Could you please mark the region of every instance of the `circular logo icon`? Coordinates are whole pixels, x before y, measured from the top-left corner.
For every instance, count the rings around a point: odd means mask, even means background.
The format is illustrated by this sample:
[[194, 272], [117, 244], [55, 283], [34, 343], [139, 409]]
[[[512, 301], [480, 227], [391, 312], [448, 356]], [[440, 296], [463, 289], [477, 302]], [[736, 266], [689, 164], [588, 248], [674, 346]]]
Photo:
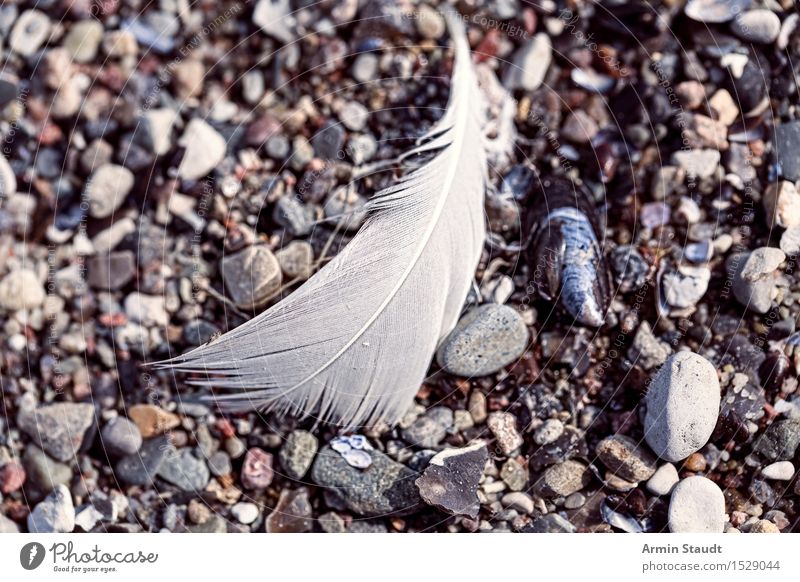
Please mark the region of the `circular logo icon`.
[[23, 546], [20, 552], [20, 562], [23, 568], [27, 570], [34, 570], [42, 564], [46, 554], [44, 546], [37, 542], [30, 542]]

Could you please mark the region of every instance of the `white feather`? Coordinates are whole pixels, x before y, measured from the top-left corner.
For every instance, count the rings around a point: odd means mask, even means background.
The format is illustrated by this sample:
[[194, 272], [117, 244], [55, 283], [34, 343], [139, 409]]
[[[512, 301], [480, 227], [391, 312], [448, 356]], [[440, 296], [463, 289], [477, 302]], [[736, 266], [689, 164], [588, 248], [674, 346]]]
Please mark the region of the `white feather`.
[[448, 16], [448, 25], [456, 49], [449, 102], [443, 118], [425, 135], [411, 154], [435, 151], [435, 156], [391, 187], [377, 193], [368, 203], [368, 219], [350, 243], [330, 262], [291, 295], [253, 319], [209, 343], [161, 365], [178, 371], [206, 373], [211, 377], [191, 382], [234, 391], [215, 398], [220, 406], [231, 411], [253, 409], [273, 410], [301, 417], [311, 416], [350, 428], [383, 420], [394, 424], [409, 407], [424, 378], [438, 344], [457, 323], [481, 253], [485, 235], [483, 203], [487, 169], [482, 130], [483, 107], [461, 18]]

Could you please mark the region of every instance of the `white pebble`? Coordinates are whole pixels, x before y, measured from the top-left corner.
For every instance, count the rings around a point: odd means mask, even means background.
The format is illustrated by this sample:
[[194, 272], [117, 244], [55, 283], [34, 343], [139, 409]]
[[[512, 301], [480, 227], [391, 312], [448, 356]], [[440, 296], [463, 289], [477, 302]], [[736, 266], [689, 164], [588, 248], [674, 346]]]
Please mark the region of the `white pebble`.
[[254, 522], [257, 518], [259, 514], [258, 506], [252, 503], [244, 502], [239, 502], [234, 505], [231, 510], [232, 515], [241, 523], [246, 525]]
[[680, 481], [673, 490], [668, 511], [668, 520], [670, 531], [674, 533], [723, 533], [725, 520], [725, 502], [723, 493], [715, 483], [705, 477], [693, 476]]
[[795, 471], [793, 464], [789, 461], [779, 461], [771, 464], [763, 468], [761, 472], [764, 477], [768, 479], [783, 481], [790, 481], [794, 477]]
[[675, 485], [679, 482], [679, 475], [674, 465], [667, 463], [658, 468], [651, 478], [647, 481], [646, 486], [647, 490], [656, 495], [666, 495], [670, 493]]

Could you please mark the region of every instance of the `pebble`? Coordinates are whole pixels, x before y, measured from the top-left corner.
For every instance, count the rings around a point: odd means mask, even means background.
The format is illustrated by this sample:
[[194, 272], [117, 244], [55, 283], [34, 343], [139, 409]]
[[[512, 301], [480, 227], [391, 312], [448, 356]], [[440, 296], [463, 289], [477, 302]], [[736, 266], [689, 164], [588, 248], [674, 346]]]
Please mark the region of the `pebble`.
[[572, 533], [576, 532], [576, 527], [566, 519], [557, 513], [549, 513], [536, 519], [529, 525], [522, 529], [521, 532], [526, 533]]
[[734, 297], [744, 306], [758, 313], [764, 314], [768, 313], [776, 296], [775, 273], [779, 266], [786, 258], [784, 253], [779, 249], [771, 247], [760, 247], [749, 253], [742, 253], [731, 255], [727, 263], [729, 272], [735, 269], [732, 285]]
[[216, 168], [224, 158], [226, 153], [226, 142], [222, 135], [205, 121], [194, 117], [187, 125], [182, 135], [178, 141], [178, 145], [186, 150], [178, 168], [178, 176], [184, 180], [198, 180]]
[[192, 450], [185, 448], [174, 454], [169, 454], [159, 468], [157, 475], [172, 484], [187, 492], [202, 491], [209, 481], [210, 473], [205, 460], [195, 455]]
[[131, 170], [122, 166], [111, 164], [104, 164], [97, 169], [87, 182], [84, 192], [84, 196], [89, 206], [89, 214], [95, 218], [105, 218], [111, 216], [124, 203], [134, 184], [134, 176]]
[[312, 143], [314, 150], [316, 156], [326, 160], [333, 160], [340, 159], [344, 154], [343, 150], [345, 139], [345, 132], [341, 124], [330, 121], [312, 137]]
[[207, 463], [212, 475], [219, 477], [222, 477], [228, 475], [232, 472], [232, 465], [230, 455], [224, 451], [217, 451], [208, 456]]
[[20, 489], [26, 480], [26, 472], [22, 465], [14, 461], [0, 465], [0, 493], [5, 494], [10, 494]]
[[363, 105], [355, 101], [347, 101], [338, 113], [339, 119], [346, 128], [352, 131], [362, 131], [366, 126], [369, 116], [369, 110]]
[[496, 439], [495, 443], [501, 453], [508, 456], [522, 446], [523, 440], [517, 429], [515, 416], [510, 413], [497, 411], [489, 414], [487, 421], [487, 426]]
[[526, 349], [529, 338], [529, 331], [517, 310], [504, 305], [486, 304], [469, 311], [460, 319], [456, 326], [443, 342], [436, 355], [438, 364], [446, 371], [452, 374], [466, 377], [485, 376], [496, 372], [518, 359]]
[[588, 144], [597, 134], [599, 130], [598, 124], [584, 111], [579, 109], [571, 112], [566, 119], [561, 129], [561, 135], [567, 140], [579, 144]]
[[635, 335], [630, 349], [628, 355], [631, 360], [649, 371], [662, 365], [670, 355], [672, 351], [668, 344], [656, 338], [648, 321], [643, 321], [640, 325]]
[[502, 506], [518, 511], [523, 514], [532, 514], [534, 510], [534, 502], [530, 495], [522, 492], [513, 492], [505, 494], [501, 499]]
[[779, 245], [781, 250], [789, 256], [795, 256], [800, 254], [800, 227], [790, 227], [784, 231], [781, 237]]
[[800, 158], [797, 154], [800, 149], [800, 120], [779, 124], [775, 129], [775, 151], [782, 175], [784, 179], [793, 182], [800, 180]]
[[155, 155], [160, 156], [167, 154], [172, 149], [172, 131], [179, 118], [177, 114], [171, 109], [165, 108], [147, 110], [141, 115], [140, 124], [144, 136], [143, 141], [149, 152]]
[[668, 513], [668, 522], [671, 533], [723, 533], [725, 521], [725, 499], [721, 489], [712, 481], [702, 476], [691, 476], [681, 481], [675, 486], [671, 495]]
[[310, 532], [313, 526], [312, 509], [307, 488], [303, 487], [296, 490], [283, 489], [274, 510], [265, 520], [265, 532], [270, 533], [303, 533]]
[[72, 532], [75, 526], [75, 511], [72, 498], [69, 489], [64, 485], [58, 485], [44, 500], [37, 504], [28, 517], [27, 521], [28, 531], [32, 533], [67, 533]]
[[112, 456], [122, 456], [134, 454], [141, 448], [143, 440], [142, 435], [137, 426], [125, 417], [116, 417], [108, 422], [103, 429], [101, 433], [101, 443], [106, 452]]
[[654, 376], [645, 398], [647, 409], [644, 420], [645, 438], [649, 446], [659, 457], [671, 462], [681, 461], [704, 446], [708, 441], [717, 422], [720, 408], [720, 387], [716, 369], [708, 360], [694, 353], [682, 351], [670, 357]]
[[783, 481], [791, 481], [795, 474], [795, 469], [793, 464], [789, 461], [778, 461], [780, 462], [773, 463], [763, 468], [761, 472], [764, 477], [768, 479]]
[[514, 458], [506, 460], [500, 471], [500, 478], [508, 487], [512, 491], [521, 491], [528, 485], [528, 469], [521, 463]]
[[102, 22], [91, 19], [75, 22], [71, 27], [63, 41], [63, 45], [67, 50], [74, 61], [78, 63], [88, 63], [96, 58], [104, 33]]
[[23, 454], [22, 462], [26, 472], [28, 483], [41, 492], [49, 492], [57, 486], [63, 484], [68, 484], [72, 477], [72, 469], [67, 465], [54, 460], [45, 453], [37, 446], [30, 444], [26, 448]]
[[33, 410], [21, 409], [17, 418], [17, 426], [26, 433], [46, 452], [55, 459], [64, 462], [72, 461], [81, 447], [87, 433], [94, 422], [95, 412], [94, 405], [87, 403], [79, 403], [63, 402], [40, 407]]
[[155, 405], [147, 404], [139, 404], [131, 407], [128, 411], [128, 415], [130, 419], [136, 426], [144, 439], [149, 439], [155, 436], [161, 435], [170, 430], [180, 425], [180, 418], [176, 415], [161, 408]]
[[90, 504], [76, 510], [75, 521], [75, 525], [84, 532], [90, 532], [97, 524], [103, 520], [103, 514]]
[[721, 158], [720, 150], [714, 149], [692, 149], [690, 150], [681, 150], [672, 154], [671, 160], [673, 164], [678, 166], [684, 170], [688, 175], [698, 178], [707, 178], [713, 176], [717, 171]]
[[42, 305], [46, 297], [45, 289], [36, 274], [28, 269], [21, 269], [9, 272], [0, 282], [0, 308], [9, 311], [15, 311], [23, 309], [33, 309]]
[[247, 525], [251, 524], [258, 518], [260, 511], [256, 504], [247, 502], [238, 502], [231, 509], [232, 516], [240, 523]]
[[319, 452], [312, 467], [311, 478], [319, 486], [328, 488], [341, 499], [342, 503], [350, 510], [360, 515], [383, 515], [390, 512], [399, 515], [411, 513], [417, 510], [421, 503], [418, 491], [414, 483], [417, 474], [408, 468], [376, 450], [367, 451], [372, 460], [368, 468], [360, 469], [350, 466], [340, 454], [326, 445]]
[[788, 181], [779, 181], [781, 182], [771, 184], [766, 188], [762, 199], [767, 219], [767, 223], [770, 227], [779, 226], [783, 228], [800, 227], [800, 194], [793, 183]]
[[770, 461], [789, 461], [794, 458], [795, 452], [800, 444], [800, 421], [793, 419], [788, 419], [775, 422], [768, 426], [763, 435], [757, 438], [753, 450]]
[[326, 533], [345, 533], [346, 529], [346, 524], [343, 518], [335, 512], [328, 512], [318, 516], [318, 521], [321, 529]]
[[284, 196], [277, 201], [273, 212], [273, 218], [279, 225], [283, 227], [293, 236], [305, 236], [309, 234], [314, 226], [314, 222], [317, 218], [313, 209], [305, 205], [294, 196]]
[[781, 533], [778, 527], [770, 521], [762, 519], [759, 519], [749, 528], [748, 533]]
[[548, 419], [535, 431], [533, 439], [536, 444], [541, 445], [547, 445], [556, 441], [564, 432], [564, 425], [559, 419]]
[[666, 463], [658, 468], [649, 480], [646, 485], [647, 490], [655, 495], [663, 496], [669, 494], [680, 479], [679, 475], [675, 466], [670, 463]]
[[354, 61], [351, 70], [351, 74], [354, 79], [360, 83], [366, 83], [376, 78], [379, 66], [378, 58], [372, 53], [362, 53], [357, 56]]
[[160, 436], [143, 442], [141, 449], [136, 453], [124, 457], [118, 461], [115, 467], [115, 475], [123, 484], [134, 486], [145, 486], [151, 484], [167, 457], [175, 454], [175, 450], [170, 444], [167, 436]]
[[294, 30], [293, 22], [292, 9], [289, 0], [258, 0], [253, 13], [253, 23], [259, 27], [266, 34], [285, 44], [291, 43], [295, 37], [292, 31]]
[[544, 472], [539, 482], [539, 487], [543, 495], [551, 496], [566, 497], [581, 490], [588, 485], [591, 479], [591, 475], [588, 469], [584, 464], [574, 460], [567, 460], [563, 462], [549, 467]]
[[3, 155], [0, 155], [0, 196], [7, 198], [11, 197], [16, 193], [17, 185], [15, 174], [9, 163]]
[[256, 309], [262, 307], [280, 291], [282, 280], [281, 268], [277, 259], [270, 249], [264, 245], [253, 245], [233, 255], [224, 255], [221, 264], [221, 271], [226, 290], [234, 302], [243, 309]]
[[623, 435], [614, 435], [604, 439], [597, 444], [596, 453], [601, 462], [616, 475], [631, 482], [638, 482], [650, 479], [656, 471], [656, 458], [648, 451], [640, 446], [635, 440]]
[[417, 418], [409, 427], [405, 428], [402, 432], [403, 439], [410, 444], [422, 448], [432, 448], [437, 446], [445, 437], [449, 428], [453, 425], [454, 416], [452, 410], [447, 407], [441, 406], [432, 408], [423, 415]]
[[126, 250], [108, 254], [98, 255], [89, 258], [86, 263], [87, 275], [87, 281], [92, 288], [100, 290], [111, 291], [121, 289], [133, 279], [137, 271], [135, 256], [132, 251]]
[[752, 0], [689, 0], [684, 9], [687, 16], [697, 21], [705, 23], [723, 23], [731, 20], [750, 7]]
[[778, 38], [781, 28], [781, 21], [777, 14], [767, 9], [757, 9], [755, 10], [749, 10], [738, 15], [731, 24], [731, 28], [732, 32], [742, 39], [748, 42], [767, 44], [773, 43]]
[[297, 279], [301, 281], [308, 279], [313, 274], [313, 258], [314, 260], [313, 247], [306, 241], [293, 241], [274, 253], [284, 275], [289, 279]]
[[468, 446], [457, 449], [445, 449], [432, 457], [422, 475], [415, 482], [421, 498], [427, 503], [453, 515], [466, 515], [474, 519], [478, 516], [480, 504], [477, 492], [489, 456], [485, 442], [479, 441]]
[[262, 449], [258, 448], [251, 448], [246, 453], [242, 467], [241, 478], [242, 484], [245, 488], [253, 490], [264, 490], [271, 484], [274, 476], [273, 463], [273, 456]]
[[280, 451], [279, 456], [282, 468], [290, 478], [297, 480], [301, 480], [305, 475], [311, 466], [318, 449], [318, 443], [317, 438], [308, 431], [300, 430], [295, 430], [288, 435], [284, 444]]
[[445, 32], [446, 28], [444, 19], [438, 10], [426, 4], [422, 4], [415, 15], [416, 19], [416, 27], [418, 32], [422, 38], [430, 40], [435, 40], [440, 38]]
[[176, 98], [181, 102], [188, 100], [201, 94], [203, 89], [203, 81], [207, 72], [206, 68], [200, 60], [192, 58], [178, 61], [172, 69], [172, 82], [174, 89]]
[[503, 81], [504, 86], [510, 90], [533, 91], [541, 87], [552, 60], [552, 47], [550, 38], [547, 34], [539, 33], [519, 49], [513, 56], [512, 63], [507, 69]]
[[8, 38], [8, 44], [9, 48], [24, 57], [29, 57], [38, 51], [42, 44], [46, 41], [50, 34], [51, 26], [50, 20], [46, 14], [37, 10], [27, 10], [20, 14]]

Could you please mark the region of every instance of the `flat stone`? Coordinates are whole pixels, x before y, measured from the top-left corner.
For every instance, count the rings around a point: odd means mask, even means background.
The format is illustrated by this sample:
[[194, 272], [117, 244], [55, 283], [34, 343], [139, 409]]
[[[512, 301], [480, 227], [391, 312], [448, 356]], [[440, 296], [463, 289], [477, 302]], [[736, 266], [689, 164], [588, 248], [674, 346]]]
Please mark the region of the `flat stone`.
[[160, 156], [168, 153], [172, 148], [172, 132], [175, 125], [179, 118], [176, 112], [171, 109], [164, 108], [160, 109], [152, 109], [143, 113], [140, 122], [140, 126], [143, 132], [143, 143], [152, 154]]
[[356, 101], [347, 101], [339, 112], [338, 116], [343, 125], [348, 129], [352, 131], [362, 131], [365, 127], [369, 118], [369, 110], [363, 105]]
[[271, 299], [277, 295], [281, 287], [282, 277], [280, 265], [274, 254], [265, 245], [253, 245], [233, 255], [227, 255], [223, 257], [221, 270], [226, 289], [234, 302], [240, 307], [246, 309], [254, 309], [262, 307]]
[[318, 485], [329, 489], [340, 498], [342, 502], [349, 510], [361, 515], [369, 516], [390, 514], [397, 515], [406, 515], [418, 510], [422, 502], [414, 482], [418, 474], [375, 449], [367, 451], [371, 458], [371, 464], [363, 470], [353, 467], [337, 452], [327, 445], [318, 454], [311, 470], [311, 478]]
[[421, 497], [425, 502], [453, 515], [466, 515], [474, 519], [478, 514], [480, 504], [477, 492], [488, 457], [488, 451], [484, 442], [480, 441], [459, 449], [445, 449], [434, 456], [421, 476], [415, 482]]
[[437, 361], [442, 368], [452, 374], [467, 377], [485, 376], [496, 372], [518, 359], [525, 351], [529, 338], [529, 331], [517, 310], [507, 306], [495, 304], [486, 304], [471, 310], [460, 319], [456, 326], [443, 342], [436, 355]]
[[149, 439], [155, 436], [160, 435], [180, 425], [180, 417], [157, 406], [149, 404], [138, 404], [129, 408], [128, 413], [129, 418], [136, 426], [144, 439]]
[[87, 181], [84, 194], [89, 206], [89, 214], [95, 218], [105, 218], [111, 216], [124, 203], [134, 184], [134, 175], [127, 167], [111, 164], [106, 164], [99, 167]]
[[116, 417], [107, 423], [101, 432], [101, 442], [103, 447], [110, 456], [122, 456], [134, 454], [141, 448], [143, 440], [141, 432], [135, 424], [126, 418], [122, 417]]
[[20, 429], [26, 433], [46, 452], [55, 459], [63, 462], [72, 461], [81, 447], [87, 433], [94, 422], [95, 410], [93, 405], [88, 403], [79, 403], [63, 402], [40, 407], [33, 410], [21, 409], [18, 415], [17, 422]]
[[539, 486], [541, 493], [547, 496], [551, 496], [566, 497], [581, 490], [589, 484], [591, 479], [591, 475], [586, 465], [574, 460], [567, 460], [559, 464], [548, 467], [543, 474], [539, 482]]
[[157, 475], [172, 484], [185, 491], [202, 491], [209, 481], [210, 473], [205, 460], [195, 455], [192, 450], [185, 448], [179, 450], [177, 454], [168, 455], [159, 468]]
[[72, 477], [72, 470], [68, 465], [58, 462], [50, 457], [36, 445], [31, 444], [27, 446], [23, 455], [22, 461], [26, 471], [29, 483], [34, 486], [37, 490], [43, 493], [50, 491], [59, 485], [68, 484]]
[[633, 482], [644, 481], [652, 477], [656, 470], [656, 458], [648, 451], [641, 447], [635, 440], [623, 435], [614, 435], [604, 439], [597, 445], [596, 452], [598, 457], [608, 469], [621, 478]]
[[447, 431], [453, 424], [454, 417], [451, 409], [447, 407], [433, 407], [424, 414], [418, 417], [408, 428], [404, 429], [402, 433], [403, 439], [411, 445], [423, 448], [430, 448], [435, 447], [445, 438]]
[[752, 0], [689, 0], [684, 9], [687, 16], [697, 21], [705, 23], [720, 23], [727, 22], [735, 18], [739, 14], [748, 9], [752, 3]]
[[317, 438], [308, 431], [300, 430], [295, 430], [288, 435], [284, 444], [280, 451], [279, 457], [281, 465], [288, 476], [294, 479], [299, 480], [303, 478], [311, 466], [318, 449], [318, 443]]
[[328, 160], [334, 160], [341, 159], [344, 153], [343, 149], [345, 140], [345, 131], [341, 124], [330, 121], [319, 130], [312, 138], [312, 144], [317, 157]]
[[212, 475], [219, 477], [229, 475], [232, 471], [232, 465], [230, 455], [224, 451], [216, 451], [208, 457], [207, 462]]
[[294, 196], [288, 195], [280, 198], [276, 203], [273, 213], [273, 217], [276, 222], [287, 230], [292, 236], [306, 236], [310, 233], [317, 218], [315, 211], [310, 207], [304, 204]]
[[270, 533], [303, 533], [310, 532], [313, 526], [312, 509], [309, 499], [308, 491], [304, 486], [296, 490], [284, 489], [273, 511], [265, 520], [265, 532]]
[[720, 387], [716, 369], [708, 360], [694, 353], [682, 351], [670, 357], [653, 378], [644, 401], [647, 407], [644, 421], [645, 439], [653, 451], [660, 457], [671, 462], [678, 462], [699, 450], [707, 443], [717, 422], [720, 408]]
[[23, 309], [33, 309], [42, 305], [46, 297], [45, 289], [36, 274], [28, 269], [21, 269], [10, 272], [0, 281], [0, 308], [9, 311], [15, 311]]
[[516, 419], [513, 414], [504, 412], [497, 411], [489, 414], [487, 421], [487, 426], [496, 439], [496, 444], [504, 455], [510, 455], [523, 445], [523, 440], [517, 429], [516, 423]]
[[174, 449], [165, 435], [145, 441], [138, 452], [124, 457], [118, 461], [115, 467], [115, 475], [123, 484], [131, 486], [148, 486], [153, 482], [160, 468], [167, 456], [176, 454]]
[[656, 495], [662, 496], [670, 494], [674, 486], [679, 482], [680, 478], [676, 468], [670, 463], [666, 463], [657, 469], [653, 475], [648, 481], [646, 485], [647, 490]]
[[246, 489], [257, 490], [264, 490], [270, 485], [274, 477], [273, 462], [273, 458], [271, 454], [259, 448], [251, 448], [246, 453], [242, 469], [241, 478], [242, 484]]
[[225, 157], [227, 147], [225, 138], [205, 121], [199, 118], [193, 118], [187, 125], [182, 135], [178, 141], [178, 145], [186, 150], [178, 168], [178, 176], [184, 180], [198, 180], [216, 168]]
[[72, 532], [75, 526], [75, 510], [69, 489], [64, 485], [58, 485], [45, 499], [35, 506], [34, 510], [29, 515], [27, 520], [28, 532], [33, 533], [67, 533]]
[[681, 481], [674, 487], [670, 500], [668, 512], [668, 522], [671, 533], [722, 533], [724, 529], [725, 517], [725, 501], [723, 493], [713, 481], [701, 476], [691, 476]]
[[132, 251], [126, 250], [108, 254], [92, 256], [87, 262], [87, 281], [92, 288], [100, 290], [117, 290], [128, 284], [135, 277], [137, 270], [135, 256]]
[[540, 87], [543, 82], [552, 60], [552, 48], [550, 37], [544, 33], [539, 33], [519, 49], [513, 56], [512, 63], [508, 68], [503, 79], [504, 86], [510, 90], [522, 90], [528, 92], [533, 91]]
[[731, 28], [732, 32], [745, 41], [754, 43], [769, 44], [774, 42], [779, 36], [781, 29], [781, 21], [777, 14], [767, 9], [756, 9], [747, 11], [737, 15], [731, 24]]
[[710, 177], [716, 173], [720, 163], [721, 155], [720, 151], [713, 149], [694, 149], [690, 150], [681, 150], [672, 154], [672, 163], [680, 167], [689, 175], [698, 178], [706, 178]]

